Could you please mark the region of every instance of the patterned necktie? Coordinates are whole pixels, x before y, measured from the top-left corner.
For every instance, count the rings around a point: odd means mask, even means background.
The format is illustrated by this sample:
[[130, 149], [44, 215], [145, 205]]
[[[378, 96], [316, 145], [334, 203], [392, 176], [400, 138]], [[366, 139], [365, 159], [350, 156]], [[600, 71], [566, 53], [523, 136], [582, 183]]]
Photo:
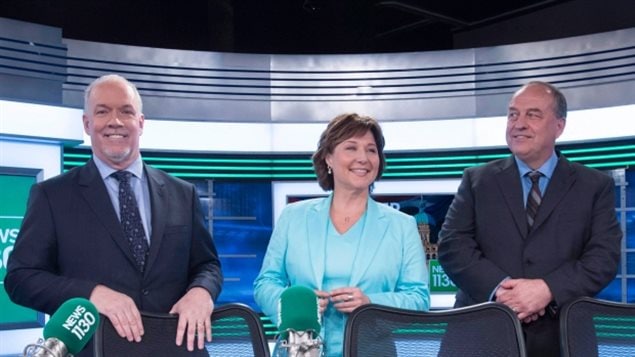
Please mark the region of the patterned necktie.
[[527, 216], [528, 228], [531, 229], [534, 223], [538, 208], [541, 203], [541, 194], [539, 186], [539, 180], [542, 175], [539, 171], [530, 171], [527, 175], [530, 179], [532, 183], [527, 199], [526, 208]]
[[145, 263], [149, 249], [148, 243], [146, 239], [144, 230], [137, 202], [130, 184], [131, 173], [126, 171], [117, 171], [111, 175], [119, 181], [119, 197], [120, 219], [124, 234], [129, 243], [135, 260], [141, 272], [143, 272]]

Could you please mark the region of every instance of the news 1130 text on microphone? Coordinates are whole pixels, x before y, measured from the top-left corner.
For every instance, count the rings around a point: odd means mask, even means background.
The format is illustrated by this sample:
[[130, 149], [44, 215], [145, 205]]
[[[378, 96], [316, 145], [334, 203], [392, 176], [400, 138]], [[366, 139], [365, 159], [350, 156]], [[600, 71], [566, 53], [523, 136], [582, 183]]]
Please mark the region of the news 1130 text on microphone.
[[88, 300], [84, 298], [72, 298], [63, 303], [60, 307], [51, 317], [43, 329], [43, 333], [44, 339], [40, 339], [34, 344], [30, 344], [26, 346], [23, 352], [23, 356], [28, 357], [66, 357], [70, 355], [75, 355], [83, 349], [94, 334], [99, 324], [100, 317], [96, 307]]

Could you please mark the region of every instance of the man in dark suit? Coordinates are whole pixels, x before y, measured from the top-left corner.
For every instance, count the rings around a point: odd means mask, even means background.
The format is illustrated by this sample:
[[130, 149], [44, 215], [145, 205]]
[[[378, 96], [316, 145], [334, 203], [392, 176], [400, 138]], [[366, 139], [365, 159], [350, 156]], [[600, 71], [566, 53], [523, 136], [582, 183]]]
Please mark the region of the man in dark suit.
[[[54, 313], [66, 300], [75, 297], [87, 297], [113, 324], [120, 336], [139, 342], [144, 332], [139, 310], [179, 314], [176, 344], [181, 346], [185, 337], [188, 350], [204, 348], [205, 339], [211, 340], [211, 314], [222, 285], [222, 274], [216, 248], [204, 222], [199, 200], [193, 185], [144, 164], [140, 155], [139, 140], [144, 128], [141, 97], [134, 85], [121, 76], [107, 75], [97, 79], [86, 89], [83, 122], [85, 132], [90, 135], [93, 156], [87, 164], [33, 186], [21, 229], [8, 263], [5, 287], [13, 302], [50, 314]], [[135, 206], [135, 231], [140, 233], [133, 249], [127, 227], [120, 224], [120, 216], [128, 216], [129, 207]], [[126, 188], [129, 195], [121, 196], [123, 188], [118, 173], [127, 170]], [[82, 353], [90, 356], [92, 349], [88, 346]], [[119, 205], [133, 199], [135, 204]]]
[[[445, 271], [458, 287], [455, 308], [488, 301], [498, 301], [511, 307], [523, 324], [528, 354], [532, 356], [559, 356], [558, 307], [579, 296], [594, 296], [615, 277], [620, 257], [621, 230], [616, 217], [613, 179], [606, 174], [569, 161], [555, 150], [555, 142], [565, 128], [567, 107], [565, 98], [557, 88], [545, 82], [530, 82], [515, 93], [509, 104], [506, 137], [512, 156], [465, 170], [460, 186], [440, 232], [439, 259]], [[530, 176], [536, 176], [534, 187]]]

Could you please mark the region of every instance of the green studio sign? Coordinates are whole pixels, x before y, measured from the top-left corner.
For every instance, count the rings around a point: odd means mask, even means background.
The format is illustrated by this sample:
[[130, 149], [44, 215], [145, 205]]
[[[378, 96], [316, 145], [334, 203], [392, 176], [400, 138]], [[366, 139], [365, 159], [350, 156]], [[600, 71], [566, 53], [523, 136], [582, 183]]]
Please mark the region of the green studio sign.
[[4, 288], [4, 279], [8, 260], [15, 244], [26, 208], [30, 187], [37, 181], [34, 174], [15, 174], [0, 167], [0, 285], [2, 285], [0, 292], [0, 330], [17, 328], [38, 327], [43, 326], [43, 315], [33, 310], [15, 304], [11, 302]]
[[456, 292], [457, 288], [456, 286], [445, 273], [442, 267], [436, 259], [430, 259], [429, 262], [429, 273], [430, 291], [434, 293], [435, 292]]

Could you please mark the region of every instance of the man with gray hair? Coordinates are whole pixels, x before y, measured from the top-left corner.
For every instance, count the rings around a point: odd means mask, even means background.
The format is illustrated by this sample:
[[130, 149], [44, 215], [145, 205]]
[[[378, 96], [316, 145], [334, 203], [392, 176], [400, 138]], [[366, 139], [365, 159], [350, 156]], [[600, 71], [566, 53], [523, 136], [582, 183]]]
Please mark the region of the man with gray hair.
[[[14, 302], [52, 315], [67, 300], [76, 296], [90, 299], [100, 313], [106, 316], [120, 335], [130, 341], [141, 341], [144, 331], [140, 311], [171, 313], [179, 315], [175, 344], [180, 345], [186, 340], [187, 350], [203, 349], [205, 340], [211, 341], [211, 315], [222, 285], [222, 274], [215, 245], [205, 225], [196, 190], [193, 185], [142, 163], [139, 142], [145, 123], [140, 95], [134, 85], [120, 75], [106, 75], [95, 80], [86, 90], [83, 127], [91, 139], [92, 157], [85, 165], [53, 178], [36, 184], [32, 187], [24, 220], [8, 264], [4, 287]], [[92, 347], [87, 347], [79, 355], [92, 356]]]
[[510, 307], [522, 321], [528, 356], [560, 356], [558, 310], [563, 304], [582, 296], [594, 296], [614, 279], [619, 262], [622, 233], [615, 212], [614, 182], [608, 174], [569, 161], [555, 149], [555, 142], [565, 129], [567, 106], [563, 93], [549, 83], [535, 81], [524, 85], [513, 95], [508, 108], [506, 138], [512, 156], [465, 170], [460, 186], [446, 217], [440, 233], [438, 254], [441, 265], [459, 289], [456, 295], [455, 308], [490, 301], [498, 301]]

